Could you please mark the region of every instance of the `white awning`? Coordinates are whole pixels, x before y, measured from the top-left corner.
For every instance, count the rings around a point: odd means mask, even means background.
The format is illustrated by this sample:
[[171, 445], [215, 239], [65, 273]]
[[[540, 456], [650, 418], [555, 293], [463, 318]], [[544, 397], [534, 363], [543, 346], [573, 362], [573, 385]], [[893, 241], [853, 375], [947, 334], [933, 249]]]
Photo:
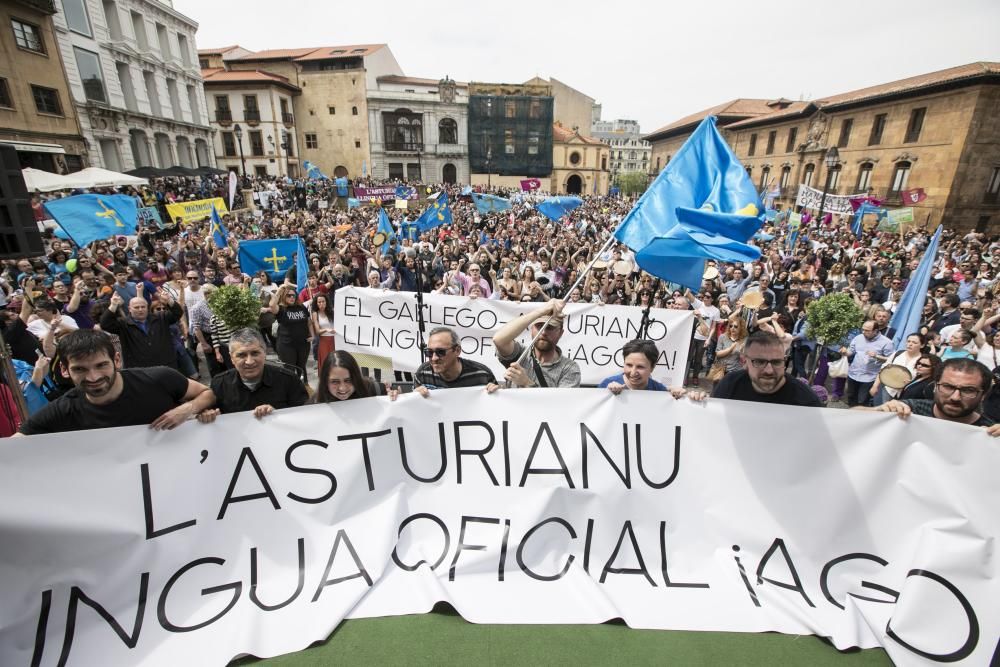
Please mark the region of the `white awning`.
[[61, 145], [53, 144], [47, 144], [31, 142], [22, 142], [7, 140], [0, 140], [0, 144], [11, 145], [16, 151], [23, 152], [48, 153], [55, 154], [66, 154], [65, 150]]

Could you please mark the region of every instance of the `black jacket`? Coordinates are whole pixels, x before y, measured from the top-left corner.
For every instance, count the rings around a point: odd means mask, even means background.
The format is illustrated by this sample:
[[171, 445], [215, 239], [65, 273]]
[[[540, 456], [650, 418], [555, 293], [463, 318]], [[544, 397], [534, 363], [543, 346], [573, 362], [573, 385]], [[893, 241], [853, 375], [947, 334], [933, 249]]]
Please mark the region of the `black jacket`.
[[132, 368], [162, 366], [177, 369], [178, 367], [170, 326], [178, 322], [182, 314], [181, 308], [173, 302], [164, 314], [150, 314], [145, 321], [145, 331], [129, 317], [119, 317], [118, 313], [107, 310], [102, 314], [100, 322], [101, 329], [110, 334], [117, 334], [120, 340], [123, 358], [123, 368]]

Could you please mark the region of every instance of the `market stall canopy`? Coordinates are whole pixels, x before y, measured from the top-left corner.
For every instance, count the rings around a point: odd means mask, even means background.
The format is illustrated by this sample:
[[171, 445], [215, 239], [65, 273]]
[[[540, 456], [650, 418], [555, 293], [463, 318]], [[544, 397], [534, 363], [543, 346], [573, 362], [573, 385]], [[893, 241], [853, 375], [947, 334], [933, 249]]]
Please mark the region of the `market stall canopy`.
[[165, 170], [150, 166], [143, 166], [124, 173], [132, 176], [149, 179], [150, 178], [160, 178], [166, 175]]
[[24, 168], [22, 172], [27, 190], [31, 192], [48, 192], [66, 189], [74, 189], [88, 186], [74, 175], [62, 175], [32, 168]]
[[84, 184], [73, 187], [95, 188], [104, 187], [132, 186], [148, 185], [148, 179], [129, 175], [95, 167], [91, 167], [68, 175], [70, 177]]
[[168, 176], [192, 178], [202, 176], [196, 170], [181, 166], [174, 166], [164, 170], [163, 169], [164, 175]]
[[200, 175], [225, 175], [229, 173], [229, 171], [208, 166], [203, 166], [194, 170]]

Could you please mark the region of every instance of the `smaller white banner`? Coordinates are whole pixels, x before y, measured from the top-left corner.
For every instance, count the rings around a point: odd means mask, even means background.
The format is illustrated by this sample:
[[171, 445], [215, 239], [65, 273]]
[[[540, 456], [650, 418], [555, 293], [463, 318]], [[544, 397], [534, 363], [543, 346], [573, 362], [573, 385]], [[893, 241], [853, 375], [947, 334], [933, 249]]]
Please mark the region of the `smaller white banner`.
[[834, 195], [827, 193], [823, 201], [823, 192], [800, 183], [796, 201], [796, 205], [810, 209], [819, 210], [822, 201], [823, 212], [843, 214], [853, 214], [853, 209], [850, 203], [851, 199], [866, 197], [865, 192], [852, 195]]

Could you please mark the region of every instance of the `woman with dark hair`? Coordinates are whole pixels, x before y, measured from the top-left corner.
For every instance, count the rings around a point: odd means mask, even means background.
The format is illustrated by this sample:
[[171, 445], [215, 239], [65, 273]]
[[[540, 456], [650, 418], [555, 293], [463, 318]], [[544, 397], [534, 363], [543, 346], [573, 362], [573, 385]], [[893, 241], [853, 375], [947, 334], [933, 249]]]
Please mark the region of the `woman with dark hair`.
[[901, 390], [897, 400], [918, 399], [934, 399], [934, 379], [937, 375], [942, 363], [940, 358], [934, 354], [922, 353], [914, 366], [915, 378]]
[[648, 340], [634, 339], [626, 343], [622, 348], [623, 367], [621, 373], [604, 379], [597, 387], [602, 388], [607, 388], [616, 395], [625, 389], [636, 390], [667, 391], [667, 387], [651, 378], [652, 372], [655, 368], [659, 353], [654, 343]]
[[789, 319], [794, 323], [798, 318], [799, 311], [802, 307], [801, 300], [802, 295], [799, 290], [790, 290], [785, 296], [785, 300], [777, 312], [788, 315]]
[[350, 353], [342, 351], [332, 351], [324, 360], [319, 369], [317, 388], [310, 399], [310, 403], [328, 403], [377, 396], [387, 395], [394, 401], [400, 392], [385, 385], [380, 385], [370, 378], [364, 377], [355, 359]]
[[319, 338], [317, 350], [317, 363], [321, 366], [326, 358], [334, 349], [334, 316], [333, 305], [327, 294], [319, 294], [314, 295], [310, 307], [313, 331]]

